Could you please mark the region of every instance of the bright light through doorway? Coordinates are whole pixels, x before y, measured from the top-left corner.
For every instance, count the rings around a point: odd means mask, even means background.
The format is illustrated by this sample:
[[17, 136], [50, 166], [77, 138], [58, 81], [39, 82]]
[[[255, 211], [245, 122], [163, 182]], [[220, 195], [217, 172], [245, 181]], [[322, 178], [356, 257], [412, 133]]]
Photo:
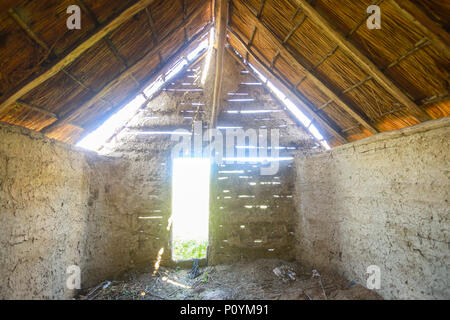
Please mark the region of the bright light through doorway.
[[196, 258], [206, 258], [206, 249], [208, 240], [209, 220], [209, 197], [210, 175], [210, 160], [206, 158], [176, 158], [173, 162], [172, 187], [172, 260], [186, 260]]

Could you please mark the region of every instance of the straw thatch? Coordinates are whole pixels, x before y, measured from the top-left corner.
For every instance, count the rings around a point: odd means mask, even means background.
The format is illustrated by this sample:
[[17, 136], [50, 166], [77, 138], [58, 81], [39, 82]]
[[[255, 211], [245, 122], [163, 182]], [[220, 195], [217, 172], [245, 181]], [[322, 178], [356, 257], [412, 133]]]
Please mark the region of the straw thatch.
[[[50, 137], [72, 143], [80, 136], [93, 129], [142, 90], [144, 86], [170, 63], [174, 62], [173, 56], [194, 46], [204, 29], [212, 20], [212, 2], [208, 0], [189, 1], [135, 0], [119, 1], [95, 0], [69, 1], [48, 0], [44, 1], [13, 1], [4, 7], [0, 13], [0, 58], [1, 62], [0, 91], [0, 120], [43, 132]], [[83, 49], [75, 59], [35, 86], [36, 80], [83, 46], [94, 36], [114, 23], [116, 24], [97, 41]], [[82, 30], [68, 30], [66, 26], [67, 7], [72, 4], [80, 5], [82, 12]], [[20, 97], [7, 104], [8, 98], [28, 84], [27, 91]], [[127, 18], [117, 24], [116, 20], [128, 14]], [[24, 102], [19, 105], [15, 100]], [[30, 83], [34, 84], [29, 91]], [[28, 106], [36, 106], [32, 110]]]
[[[376, 79], [373, 73], [358, 62], [338, 44], [333, 33], [315, 22], [318, 17], [310, 17], [302, 7], [303, 0], [275, 0], [259, 1], [233, 0], [228, 37], [231, 45], [245, 58], [250, 59], [249, 54], [263, 63], [273, 74], [286, 83], [295, 94], [306, 97], [325, 121], [339, 128], [341, 133], [350, 141], [362, 138], [372, 134], [359, 120], [343, 109], [342, 104], [362, 117], [377, 132], [398, 129], [421, 122], [406, 106], [392, 95], [390, 88]], [[392, 82], [394, 86], [431, 119], [447, 116], [449, 112], [448, 105], [448, 77], [449, 63], [445, 52], [439, 51], [449, 36], [445, 31], [447, 21], [445, 4], [434, 1], [419, 1], [414, 7], [431, 19], [433, 25], [417, 26], [417, 21], [412, 23], [408, 12], [394, 0], [366, 1], [346, 1], [318, 0], [312, 2], [314, 11], [331, 25], [347, 41], [353, 44], [361, 55], [370, 60]], [[382, 27], [379, 31], [366, 28], [366, 8], [372, 4], [379, 4], [382, 14]], [[429, 35], [437, 30], [444, 40], [437, 42]], [[339, 104], [327, 93], [327, 89], [341, 100]], [[246, 47], [237, 41], [235, 35], [239, 36]]]
[[[360, 139], [379, 132], [403, 128], [431, 119], [441, 118], [450, 115], [448, 71], [449, 67], [448, 54], [450, 7], [445, 1], [419, 0], [412, 2], [396, 0], [361, 1], [351, 0], [318, 0], [314, 1], [294, 0], [230, 0], [227, 39], [229, 45], [247, 62], [263, 65], [267, 72], [281, 81], [290, 93], [304, 100], [320, 121], [316, 124], [332, 145]], [[130, 0], [118, 1], [96, 0], [77, 0], [83, 11], [82, 30], [66, 29], [66, 7], [73, 3], [64, 0], [24, 1], [5, 1], [0, 6], [0, 120], [43, 132], [51, 137], [68, 142], [73, 142], [94, 128], [143, 89], [144, 85], [157, 77], [167, 64], [187, 49], [213, 20], [213, 0], [182, 0]], [[372, 4], [378, 4], [382, 13], [382, 26], [380, 30], [371, 30], [366, 27], [367, 7]], [[67, 64], [62, 62], [110, 25], [114, 25]], [[119, 23], [115, 22], [123, 16], [127, 17]], [[355, 51], [345, 48], [346, 42]], [[53, 72], [59, 62], [62, 67]], [[320, 20], [330, 25], [331, 31]]]

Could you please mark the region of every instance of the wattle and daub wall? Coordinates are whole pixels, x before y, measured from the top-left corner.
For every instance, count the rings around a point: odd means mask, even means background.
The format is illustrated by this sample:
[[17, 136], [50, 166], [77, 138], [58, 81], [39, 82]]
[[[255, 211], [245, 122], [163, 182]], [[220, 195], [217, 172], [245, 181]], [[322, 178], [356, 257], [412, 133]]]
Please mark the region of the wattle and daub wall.
[[450, 121], [448, 117], [406, 129], [385, 133], [320, 154], [296, 159], [296, 203], [299, 216], [297, 220], [297, 260], [320, 270], [338, 270], [351, 280], [366, 285], [367, 267], [371, 265], [379, 266], [381, 273], [381, 287], [378, 291], [384, 298], [415, 299], [450, 299], [450, 262], [449, 251], [450, 227], [449, 223], [450, 161]]
[[[66, 288], [66, 268], [72, 264], [95, 271], [82, 279], [88, 283], [95, 272], [96, 260], [114, 261], [115, 265], [120, 264], [108, 251], [108, 247], [117, 244], [113, 238], [122, 236], [106, 230], [110, 225], [107, 220], [115, 221], [119, 225], [119, 217], [106, 217], [108, 210], [101, 210], [98, 206], [101, 200], [106, 203], [108, 176], [111, 169], [109, 160], [99, 158], [94, 155], [78, 151], [63, 144], [51, 140], [41, 135], [22, 128], [1, 124], [0, 129], [0, 290], [0, 298], [57, 298], [68, 297], [72, 294]], [[102, 273], [108, 273], [111, 268], [102, 262]], [[104, 242], [109, 242], [103, 248]], [[96, 241], [100, 241], [98, 248]]]

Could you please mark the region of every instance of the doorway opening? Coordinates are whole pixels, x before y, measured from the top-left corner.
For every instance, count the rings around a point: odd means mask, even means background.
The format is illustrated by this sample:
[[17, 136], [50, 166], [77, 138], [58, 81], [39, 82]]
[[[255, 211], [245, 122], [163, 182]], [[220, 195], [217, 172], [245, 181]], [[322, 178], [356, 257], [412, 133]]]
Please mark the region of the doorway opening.
[[174, 261], [206, 258], [206, 249], [208, 244], [209, 218], [210, 168], [210, 159], [206, 158], [177, 158], [173, 160], [172, 183], [172, 258]]

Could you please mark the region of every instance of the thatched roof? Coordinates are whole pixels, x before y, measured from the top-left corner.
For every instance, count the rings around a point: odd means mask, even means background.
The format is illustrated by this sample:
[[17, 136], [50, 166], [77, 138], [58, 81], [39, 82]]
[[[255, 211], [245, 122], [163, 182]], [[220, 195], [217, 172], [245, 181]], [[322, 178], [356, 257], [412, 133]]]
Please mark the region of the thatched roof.
[[[0, 19], [0, 62], [1, 66], [0, 89], [0, 120], [43, 132], [50, 137], [72, 143], [83, 133], [91, 130], [140, 92], [158, 75], [171, 67], [177, 57], [186, 53], [198, 42], [203, 30], [212, 19], [211, 1], [203, 0], [198, 1], [126, 0], [117, 1], [101, 0], [64, 1], [45, 0], [41, 1], [11, 1], [7, 4], [2, 4]], [[66, 26], [67, 7], [72, 4], [78, 4], [82, 10], [81, 30], [68, 30]]]
[[[402, 128], [449, 115], [450, 102], [448, 98], [449, 42], [448, 26], [450, 7], [447, 2], [434, 0], [380, 0], [376, 1], [346, 0], [230, 0], [227, 7], [226, 39], [228, 49], [245, 63], [256, 67], [291, 98], [302, 100], [307, 113], [332, 145], [353, 141], [381, 132]], [[66, 25], [66, 9], [73, 1], [52, 0], [32, 1], [9, 0], [0, 4], [0, 120], [42, 132], [51, 137], [71, 143], [98, 126], [101, 122], [135, 96], [156, 77], [192, 48], [212, 22], [214, 13], [212, 0], [126, 0], [121, 1], [91, 0], [75, 0], [83, 10], [82, 30], [67, 30]], [[381, 29], [368, 30], [366, 7], [376, 3], [381, 9]]]

